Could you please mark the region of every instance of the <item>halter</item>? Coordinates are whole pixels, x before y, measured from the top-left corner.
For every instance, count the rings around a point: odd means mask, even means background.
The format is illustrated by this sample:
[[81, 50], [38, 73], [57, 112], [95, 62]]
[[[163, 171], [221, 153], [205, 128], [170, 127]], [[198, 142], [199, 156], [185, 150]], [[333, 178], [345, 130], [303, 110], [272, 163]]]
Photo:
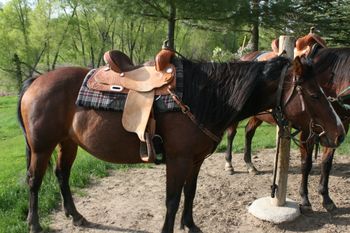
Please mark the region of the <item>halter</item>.
[[[274, 199], [277, 188], [276, 181], [277, 173], [276, 173], [278, 161], [280, 146], [280, 142], [281, 138], [291, 138], [294, 143], [296, 139], [294, 138], [299, 131], [295, 133], [291, 133], [288, 124], [289, 126], [288, 120], [284, 117], [283, 109], [287, 106], [295, 92], [298, 94], [301, 104], [302, 110], [307, 112], [311, 119], [309, 125], [309, 136], [305, 142], [307, 142], [313, 138], [316, 138], [317, 141], [319, 137], [324, 135], [326, 132], [323, 126], [319, 124], [315, 123], [315, 121], [311, 115], [305, 107], [304, 94], [302, 86], [301, 87], [302, 81], [295, 75], [293, 75], [293, 85], [292, 89], [286, 99], [284, 105], [282, 102], [282, 93], [285, 76], [288, 69], [290, 65], [289, 64], [284, 66], [281, 73], [280, 80], [277, 91], [277, 102], [276, 100], [277, 106], [272, 111], [272, 115], [280, 129], [278, 137], [276, 153], [273, 180], [271, 187], [271, 197]], [[321, 133], [316, 133], [314, 129], [320, 129]]]

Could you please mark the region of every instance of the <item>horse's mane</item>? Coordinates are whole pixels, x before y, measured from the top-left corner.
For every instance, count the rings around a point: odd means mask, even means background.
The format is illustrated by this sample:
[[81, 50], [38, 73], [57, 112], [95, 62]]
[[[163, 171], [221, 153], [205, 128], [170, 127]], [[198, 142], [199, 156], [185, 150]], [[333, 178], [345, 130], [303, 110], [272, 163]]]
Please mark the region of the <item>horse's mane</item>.
[[332, 81], [335, 83], [349, 82], [350, 66], [350, 48], [325, 48], [320, 50], [318, 54], [314, 57], [317, 59], [314, 66], [315, 70], [315, 74], [321, 73], [329, 69], [333, 74]]
[[273, 80], [279, 78], [283, 66], [291, 62], [286, 58], [278, 57], [266, 62], [236, 62], [224, 63], [196, 62], [183, 60], [184, 74], [184, 86], [183, 101], [188, 105], [198, 121], [202, 124], [211, 129], [224, 130], [235, 120], [244, 107], [247, 101], [252, 95], [256, 87], [262, 83], [260, 82], [269, 79]]

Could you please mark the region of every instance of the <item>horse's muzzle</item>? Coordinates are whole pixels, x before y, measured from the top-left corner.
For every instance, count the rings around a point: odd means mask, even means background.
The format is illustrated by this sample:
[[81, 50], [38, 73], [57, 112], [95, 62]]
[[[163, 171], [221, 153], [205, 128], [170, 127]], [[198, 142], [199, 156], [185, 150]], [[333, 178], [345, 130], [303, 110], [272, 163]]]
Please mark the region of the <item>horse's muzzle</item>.
[[326, 135], [322, 135], [320, 138], [320, 143], [321, 145], [326, 147], [335, 148], [339, 146], [340, 146], [340, 144], [344, 142], [345, 138], [345, 132], [337, 136], [336, 136], [334, 140], [332, 140], [328, 137]]

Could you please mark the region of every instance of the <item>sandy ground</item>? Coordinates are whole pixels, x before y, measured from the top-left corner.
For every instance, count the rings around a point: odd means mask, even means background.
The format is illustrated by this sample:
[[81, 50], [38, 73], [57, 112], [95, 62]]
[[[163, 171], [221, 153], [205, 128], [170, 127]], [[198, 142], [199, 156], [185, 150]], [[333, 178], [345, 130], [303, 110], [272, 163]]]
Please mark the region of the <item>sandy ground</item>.
[[[294, 222], [276, 225], [259, 220], [247, 212], [247, 207], [251, 202], [260, 197], [269, 196], [272, 176], [272, 170], [274, 150], [263, 150], [256, 153], [253, 160], [256, 166], [262, 173], [258, 175], [251, 175], [247, 173], [243, 161], [243, 154], [234, 154], [235, 164], [235, 175], [227, 175], [223, 168], [224, 164], [223, 154], [214, 154], [203, 163], [198, 181], [198, 188], [194, 206], [194, 220], [204, 233], [248, 232], [257, 233], [267, 232], [271, 233], [284, 232], [316, 232], [323, 233], [350, 232], [350, 156], [336, 156], [330, 180], [330, 194], [339, 209], [331, 213], [326, 212], [321, 205], [321, 198], [317, 192], [319, 176], [319, 167], [316, 160], [309, 184], [309, 196], [313, 206], [313, 211], [304, 213]], [[128, 232], [143, 233], [160, 232], [162, 227], [165, 213], [165, 165], [160, 165], [150, 169], [132, 169], [125, 171], [111, 171], [110, 176], [96, 181], [88, 188], [81, 191], [86, 195], [74, 195], [75, 202], [78, 209], [85, 218], [92, 223], [90, 227], [74, 227], [70, 219], [66, 218], [62, 210], [57, 210], [52, 216], [51, 232], [62, 232], [66, 233], [79, 232], [97, 233], [116, 232], [124, 233]], [[293, 150], [291, 158], [290, 174], [288, 182], [288, 198], [300, 201], [298, 191], [301, 178], [298, 153]], [[175, 227], [175, 232], [185, 232], [179, 229], [179, 210]]]

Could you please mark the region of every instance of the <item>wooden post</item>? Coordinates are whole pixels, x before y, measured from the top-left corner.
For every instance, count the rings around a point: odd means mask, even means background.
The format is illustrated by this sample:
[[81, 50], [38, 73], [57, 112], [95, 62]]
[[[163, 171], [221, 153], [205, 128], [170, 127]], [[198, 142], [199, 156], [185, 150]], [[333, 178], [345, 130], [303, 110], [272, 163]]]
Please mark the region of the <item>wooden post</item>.
[[[290, 150], [290, 141], [288, 133], [284, 130], [281, 133], [283, 134], [280, 141], [279, 156], [278, 161], [275, 161], [275, 165], [277, 165], [276, 176], [277, 191], [275, 193], [275, 198], [271, 198], [271, 196], [265, 197], [260, 198], [254, 201], [248, 208], [248, 212], [260, 219], [278, 224], [284, 222], [291, 221], [297, 218], [300, 214], [298, 203], [292, 200], [286, 198], [287, 183], [288, 175], [289, 162]], [[294, 38], [286, 36], [281, 36], [279, 39], [279, 47], [280, 53], [286, 50], [286, 55], [292, 59], [293, 59], [294, 43]]]
[[[273, 172], [277, 172], [276, 183], [278, 188], [277, 189], [275, 197], [271, 199], [273, 205], [278, 206], [284, 206], [286, 202], [287, 181], [288, 179], [289, 160], [290, 156], [290, 139], [287, 130], [285, 130], [278, 128], [276, 138], [280, 133], [282, 136], [280, 142], [279, 157], [277, 163], [277, 171]], [[279, 36], [279, 54], [287, 53], [284, 55], [292, 59], [294, 58], [294, 46], [295, 38], [288, 36]], [[290, 130], [290, 122], [288, 127]]]

